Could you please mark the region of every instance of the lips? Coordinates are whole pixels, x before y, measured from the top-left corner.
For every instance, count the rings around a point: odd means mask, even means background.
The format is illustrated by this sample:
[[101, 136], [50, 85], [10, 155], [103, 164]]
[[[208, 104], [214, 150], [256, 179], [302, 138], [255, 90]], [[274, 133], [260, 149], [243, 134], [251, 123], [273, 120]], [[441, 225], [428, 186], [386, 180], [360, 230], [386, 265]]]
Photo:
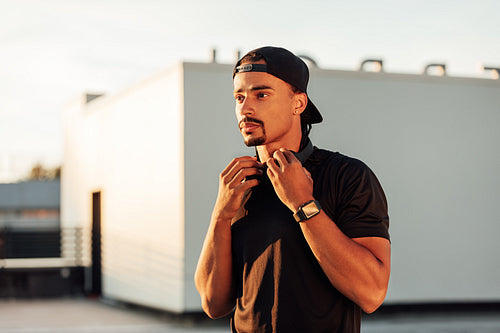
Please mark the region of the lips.
[[238, 124], [241, 132], [246, 134], [250, 134], [261, 127], [263, 127], [264, 123], [259, 119], [251, 117], [246, 116], [241, 119], [240, 120]]
[[245, 132], [252, 132], [258, 128], [260, 127], [260, 125], [256, 123], [246, 122], [240, 124], [240, 129]]

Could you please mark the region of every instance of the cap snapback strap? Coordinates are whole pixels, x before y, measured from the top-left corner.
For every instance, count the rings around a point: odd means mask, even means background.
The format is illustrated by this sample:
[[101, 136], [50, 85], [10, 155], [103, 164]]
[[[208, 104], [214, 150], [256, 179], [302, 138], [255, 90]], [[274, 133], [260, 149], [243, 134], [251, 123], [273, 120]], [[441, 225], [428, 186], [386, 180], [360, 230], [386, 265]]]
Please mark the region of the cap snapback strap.
[[263, 64], [245, 64], [235, 68], [234, 74], [238, 73], [247, 72], [267, 72], [267, 65]]

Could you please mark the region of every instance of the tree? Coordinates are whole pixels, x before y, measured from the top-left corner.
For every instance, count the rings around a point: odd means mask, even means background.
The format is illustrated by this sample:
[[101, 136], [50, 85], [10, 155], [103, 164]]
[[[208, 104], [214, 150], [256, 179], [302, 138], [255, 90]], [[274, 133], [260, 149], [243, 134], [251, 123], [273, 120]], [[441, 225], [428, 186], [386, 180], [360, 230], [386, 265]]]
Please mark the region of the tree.
[[44, 181], [49, 180], [59, 179], [61, 175], [61, 166], [59, 166], [52, 168], [48, 168], [44, 167], [41, 163], [37, 162], [32, 168], [29, 174], [27, 179], [30, 180]]

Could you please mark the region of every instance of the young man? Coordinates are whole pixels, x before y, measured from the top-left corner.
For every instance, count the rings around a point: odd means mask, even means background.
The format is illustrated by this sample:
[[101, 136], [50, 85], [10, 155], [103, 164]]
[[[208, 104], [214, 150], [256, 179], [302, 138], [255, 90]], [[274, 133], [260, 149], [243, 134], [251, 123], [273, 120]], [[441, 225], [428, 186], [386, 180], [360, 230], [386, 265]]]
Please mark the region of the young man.
[[362, 162], [342, 155], [313, 147], [308, 135], [311, 125], [322, 121], [322, 116], [307, 96], [308, 68], [302, 60], [285, 49], [273, 47], [264, 47], [250, 52], [237, 63], [233, 72], [234, 93], [239, 129], [247, 146], [256, 146], [257, 157], [246, 156], [235, 158], [221, 173], [218, 195], [195, 275], [195, 283], [200, 294], [204, 311], [212, 318], [219, 318], [233, 312], [231, 324], [233, 332], [360, 332], [361, 309], [368, 313], [375, 311], [385, 299], [390, 273], [390, 245], [388, 229], [387, 203], [382, 189], [373, 172]]

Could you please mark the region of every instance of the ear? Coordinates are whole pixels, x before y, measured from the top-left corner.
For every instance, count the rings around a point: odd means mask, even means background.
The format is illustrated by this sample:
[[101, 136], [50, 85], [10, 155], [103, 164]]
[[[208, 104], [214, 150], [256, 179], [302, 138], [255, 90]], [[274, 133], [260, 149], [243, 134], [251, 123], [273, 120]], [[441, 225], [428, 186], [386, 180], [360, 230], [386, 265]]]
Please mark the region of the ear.
[[307, 105], [308, 99], [307, 95], [304, 93], [297, 93], [294, 95], [294, 99], [295, 107], [294, 114], [296, 114], [300, 115], [305, 109]]

